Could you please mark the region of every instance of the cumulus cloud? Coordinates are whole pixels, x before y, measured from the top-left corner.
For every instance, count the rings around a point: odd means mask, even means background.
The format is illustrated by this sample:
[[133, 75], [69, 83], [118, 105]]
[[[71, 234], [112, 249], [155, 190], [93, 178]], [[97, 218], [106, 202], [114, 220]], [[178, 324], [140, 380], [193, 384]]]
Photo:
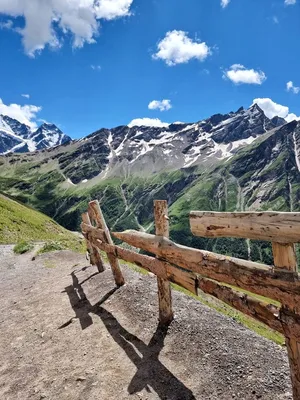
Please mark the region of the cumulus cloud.
[[91, 65], [91, 68], [94, 70], [100, 71], [101, 70], [101, 66], [99, 65]]
[[139, 126], [159, 127], [167, 127], [170, 125], [167, 123], [165, 123], [160, 120], [161, 119], [155, 118], [157, 119], [145, 118], [136, 118], [138, 119], [133, 119], [128, 125], [128, 127]]
[[285, 4], [288, 5], [295, 5], [296, 4], [296, 0], [285, 0]]
[[99, 20], [104, 19], [109, 20], [130, 15], [130, 10], [133, 0], [42, 0], [0, 0], [0, 13], [7, 15], [13, 18], [23, 17], [25, 21], [25, 26], [16, 30], [21, 34], [24, 47], [27, 54], [34, 56], [35, 53], [44, 49], [46, 45], [57, 48], [61, 46], [61, 39], [62, 35], [71, 34], [73, 37], [73, 47], [81, 47], [86, 43], [94, 43], [99, 30]]
[[161, 111], [166, 111], [172, 108], [171, 101], [167, 99], [165, 99], [161, 101], [157, 100], [154, 100], [149, 103], [148, 108], [149, 109], [154, 110], [158, 109]]
[[300, 92], [300, 87], [294, 86], [293, 82], [292, 81], [288, 81], [286, 85], [287, 91], [291, 91], [292, 93], [297, 94]]
[[253, 100], [253, 104], [258, 104], [260, 108], [264, 111], [265, 115], [269, 118], [273, 118], [274, 116], [278, 116], [285, 119], [288, 122], [295, 120], [300, 120], [300, 117], [293, 113], [289, 113], [289, 107], [281, 105], [277, 103], [276, 103], [269, 98], [257, 98]]
[[158, 43], [157, 48], [158, 51], [152, 57], [155, 59], [160, 59], [164, 61], [169, 66], [173, 66], [177, 64], [186, 63], [192, 59], [196, 59], [200, 61], [204, 61], [211, 53], [210, 49], [205, 42], [201, 42], [198, 40], [193, 40], [188, 37], [188, 33], [183, 31], [174, 30], [166, 33], [166, 36]]
[[223, 8], [227, 7], [230, 2], [230, 0], [221, 0], [221, 4], [222, 8]]
[[30, 97], [30, 95], [28, 94], [21, 94], [22, 97], [29, 99]]
[[4, 104], [1, 98], [0, 99], [0, 114], [6, 115], [17, 120], [22, 123], [26, 124], [27, 125], [32, 129], [36, 129], [37, 126], [35, 121], [36, 119], [36, 114], [41, 111], [42, 108], [34, 105], [26, 105], [22, 106], [17, 104], [12, 104], [8, 105]]
[[295, 120], [300, 121], [300, 116], [297, 116], [297, 115], [293, 113], [289, 113], [285, 119], [288, 122], [294, 121]]
[[233, 83], [238, 84], [256, 84], [261, 85], [267, 78], [264, 72], [257, 70], [257, 71], [253, 69], [248, 69], [242, 65], [240, 64], [233, 64], [228, 70], [224, 71], [223, 78], [228, 79], [230, 79]]

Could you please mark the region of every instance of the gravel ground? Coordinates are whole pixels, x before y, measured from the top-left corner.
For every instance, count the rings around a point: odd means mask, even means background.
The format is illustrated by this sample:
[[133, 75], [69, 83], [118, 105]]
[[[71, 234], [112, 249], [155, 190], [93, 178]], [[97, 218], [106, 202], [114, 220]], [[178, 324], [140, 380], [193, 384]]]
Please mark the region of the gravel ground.
[[11, 246], [0, 246], [0, 288], [1, 292], [0, 315], [0, 398], [4, 400], [45, 399], [59, 400], [162, 399], [169, 400], [214, 399], [292, 399], [286, 350], [248, 330], [231, 319], [224, 316], [179, 292], [173, 292], [175, 319], [166, 331], [157, 326], [157, 310], [156, 277], [140, 275], [123, 265], [123, 269], [127, 284], [119, 290], [115, 289], [110, 269], [99, 275], [94, 267], [88, 267], [84, 256], [67, 251], [55, 252], [37, 257], [35, 261], [31, 261], [32, 254], [17, 256], [13, 255]]

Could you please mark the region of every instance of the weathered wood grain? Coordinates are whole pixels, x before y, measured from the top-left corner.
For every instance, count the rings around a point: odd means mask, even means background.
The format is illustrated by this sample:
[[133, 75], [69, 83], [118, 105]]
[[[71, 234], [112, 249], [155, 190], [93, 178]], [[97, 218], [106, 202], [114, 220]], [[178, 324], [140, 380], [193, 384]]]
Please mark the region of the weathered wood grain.
[[[88, 208], [89, 212], [93, 217], [96, 223], [97, 227], [103, 230], [106, 240], [107, 244], [114, 244], [111, 237], [110, 232], [107, 226], [98, 201], [90, 201]], [[117, 287], [118, 286], [122, 286], [125, 282], [120, 266], [118, 259], [112, 254], [108, 254], [108, 258]]]
[[94, 239], [99, 239], [99, 240], [107, 242], [107, 237], [106, 239], [105, 231], [101, 229], [85, 223], [83, 223], [82, 222], [81, 227], [82, 232], [89, 233], [89, 236]]
[[246, 294], [234, 290], [209, 279], [198, 276], [198, 286], [202, 291], [215, 297], [247, 315], [248, 315], [267, 325], [271, 328], [281, 333], [284, 333], [283, 327], [279, 318], [279, 308], [272, 304], [266, 304]]
[[197, 295], [197, 278], [196, 274], [174, 266], [169, 263], [147, 255], [140, 254], [128, 249], [125, 249], [119, 246], [108, 244], [94, 238], [91, 238], [93, 244], [103, 251], [125, 261], [132, 263], [154, 274], [162, 279], [172, 282]]
[[259, 240], [275, 241], [281, 243], [293, 243], [300, 242], [300, 213], [280, 212], [236, 212], [232, 213], [220, 212], [208, 212], [192, 211], [190, 214], [190, 225], [192, 233], [197, 236], [208, 237], [228, 237], [245, 238]]
[[226, 283], [263, 296], [288, 304], [291, 308], [299, 309], [300, 303], [300, 284], [299, 275], [295, 272], [280, 271], [266, 265], [249, 261], [221, 255], [202, 250], [191, 248], [177, 244], [166, 238], [131, 230], [120, 233], [112, 233], [115, 237], [133, 246], [140, 248], [158, 256], [173, 264], [202, 275], [207, 278]]
[[[161, 324], [169, 324], [173, 319], [172, 302], [172, 298], [171, 289], [169, 281], [160, 277], [157, 277], [158, 292], [159, 306], [159, 320]], [[167, 237], [169, 237], [168, 207], [167, 201], [161, 200], [155, 200], [154, 203], [154, 213], [155, 221], [156, 235]]]
[[[92, 265], [96, 265], [99, 272], [103, 272], [105, 269], [104, 264], [98, 250], [93, 246], [92, 246], [90, 242], [86, 238], [86, 243], [90, 256], [90, 261]], [[91, 227], [91, 223], [90, 218], [88, 213], [84, 213], [83, 215], [82, 213], [82, 221], [83, 221], [82, 225], [84, 225], [88, 228], [89, 227]]]
[[[280, 317], [283, 323], [286, 339], [286, 345], [289, 359], [291, 378], [293, 390], [293, 395], [294, 399], [300, 399], [300, 343], [299, 338], [295, 338], [293, 332], [299, 325], [296, 325], [297, 317], [293, 313], [294, 309], [291, 309], [290, 304], [283, 302]], [[297, 271], [297, 263], [294, 245], [293, 243], [282, 244], [277, 242], [272, 243], [274, 262], [276, 268], [288, 270], [295, 272]], [[298, 323], [300, 318], [298, 317]]]

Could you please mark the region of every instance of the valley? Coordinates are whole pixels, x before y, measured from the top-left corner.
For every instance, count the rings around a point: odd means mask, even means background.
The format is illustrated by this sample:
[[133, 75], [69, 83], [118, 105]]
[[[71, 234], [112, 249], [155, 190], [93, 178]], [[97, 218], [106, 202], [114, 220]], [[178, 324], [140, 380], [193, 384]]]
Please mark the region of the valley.
[[112, 129], [102, 129], [82, 139], [37, 152], [21, 154], [8, 154], [0, 157], [0, 191], [47, 214], [69, 230], [78, 230], [82, 213], [91, 199], [99, 199], [109, 226], [114, 230], [135, 229], [153, 232], [152, 217], [153, 199], [164, 199], [168, 201], [170, 212], [171, 237], [174, 241], [190, 246], [272, 264], [271, 248], [269, 243], [236, 239], [212, 239], [196, 238], [191, 235], [187, 216], [191, 210], [237, 211], [255, 210], [300, 211], [300, 175], [299, 171], [300, 133], [300, 123], [295, 121], [287, 123], [280, 119], [269, 120], [258, 106], [254, 105], [247, 110], [242, 109], [225, 115], [218, 114], [194, 124], [171, 124], [168, 128], [132, 127], [124, 126]]

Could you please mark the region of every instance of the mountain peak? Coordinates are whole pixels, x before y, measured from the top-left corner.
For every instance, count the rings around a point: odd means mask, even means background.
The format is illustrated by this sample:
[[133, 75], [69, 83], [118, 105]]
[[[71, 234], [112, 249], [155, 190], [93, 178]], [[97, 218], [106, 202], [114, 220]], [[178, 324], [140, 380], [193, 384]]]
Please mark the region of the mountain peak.
[[264, 112], [257, 103], [255, 103], [251, 105], [248, 110], [252, 112], [260, 112], [258, 113], [264, 114]]
[[0, 154], [5, 154], [11, 152], [17, 152], [19, 153], [30, 152], [56, 146], [70, 142], [71, 138], [63, 133], [56, 125], [52, 123], [44, 122], [39, 128], [34, 131], [31, 130], [29, 126], [17, 120], [6, 115], [0, 115]]

